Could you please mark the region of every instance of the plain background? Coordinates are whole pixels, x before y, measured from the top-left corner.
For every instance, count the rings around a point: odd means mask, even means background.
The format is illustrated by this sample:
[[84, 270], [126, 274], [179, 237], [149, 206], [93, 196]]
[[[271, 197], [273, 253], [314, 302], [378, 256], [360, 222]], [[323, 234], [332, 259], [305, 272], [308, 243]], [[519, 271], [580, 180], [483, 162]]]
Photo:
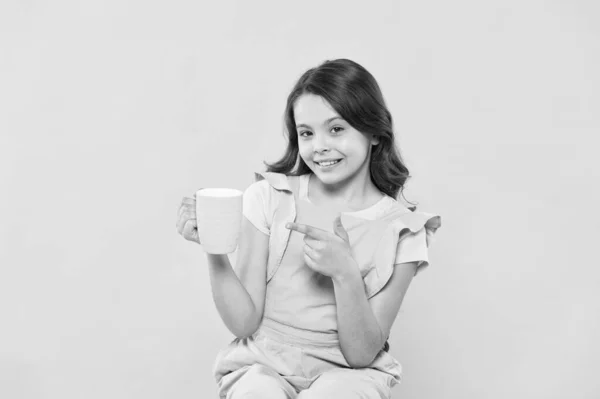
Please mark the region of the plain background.
[[600, 324], [598, 241], [600, 90], [600, 6], [594, 1], [475, 0], [402, 2], [392, 1], [203, 2], [187, 0], [23, 1], [3, 0], [0, 7], [0, 398], [216, 398], [211, 369], [217, 352], [233, 338], [222, 322], [212, 300], [206, 257], [200, 247], [178, 236], [175, 226], [180, 200], [201, 187], [247, 188], [264, 161], [276, 161], [285, 147], [282, 118], [286, 97], [299, 75], [327, 59], [349, 58], [365, 66], [378, 80], [395, 121], [397, 141], [412, 175], [404, 194], [423, 211], [441, 214], [443, 223], [430, 250], [431, 268], [413, 280], [391, 334], [391, 352], [404, 366], [404, 382], [394, 388], [394, 398], [597, 398]]

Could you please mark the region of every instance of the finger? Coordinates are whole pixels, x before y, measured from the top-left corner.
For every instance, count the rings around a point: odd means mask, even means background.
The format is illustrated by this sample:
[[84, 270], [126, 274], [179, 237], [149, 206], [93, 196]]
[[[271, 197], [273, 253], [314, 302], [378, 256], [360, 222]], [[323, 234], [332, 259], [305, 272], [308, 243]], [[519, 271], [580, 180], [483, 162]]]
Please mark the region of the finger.
[[195, 197], [183, 197], [182, 202], [182, 204], [195, 205], [196, 201]]
[[321, 241], [314, 238], [308, 235], [306, 235], [305, 234], [304, 239], [305, 244], [308, 244], [311, 248], [315, 249], [320, 248], [320, 245]]
[[305, 234], [313, 238], [318, 239], [325, 239], [327, 236], [327, 231], [311, 226], [303, 224], [293, 223], [286, 223], [286, 228]]
[[194, 216], [195, 219], [196, 211], [195, 206], [193, 206], [186, 204], [182, 204], [179, 209], [178, 212], [178, 217], [182, 217], [180, 216], [185, 212], [189, 213]]
[[184, 209], [181, 213], [179, 217], [184, 219], [186, 220], [190, 219], [195, 220], [197, 219], [195, 211], [188, 209]]
[[198, 239], [197, 225], [195, 220], [188, 220], [185, 224], [183, 230], [183, 237], [191, 241], [199, 242]]
[[184, 226], [188, 220], [193, 220], [195, 224], [197, 219], [190, 214], [192, 213], [184, 212], [178, 220], [177, 225], [177, 229], [180, 235], [181, 234], [182, 234]]
[[179, 207], [178, 211], [178, 215], [180, 216], [182, 211], [182, 209], [195, 209], [196, 203], [196, 202], [195, 198], [183, 197], [183, 198]]
[[314, 249], [311, 246], [307, 244], [305, 244], [303, 248], [304, 253], [310, 258], [312, 259], [316, 259], [316, 253]]
[[305, 262], [310, 268], [314, 270], [315, 264], [315, 263], [312, 259], [308, 254], [304, 253], [304, 260]]
[[176, 224], [176, 228], [178, 232], [178, 234], [183, 235], [183, 228], [188, 219], [180, 217], [177, 222]]

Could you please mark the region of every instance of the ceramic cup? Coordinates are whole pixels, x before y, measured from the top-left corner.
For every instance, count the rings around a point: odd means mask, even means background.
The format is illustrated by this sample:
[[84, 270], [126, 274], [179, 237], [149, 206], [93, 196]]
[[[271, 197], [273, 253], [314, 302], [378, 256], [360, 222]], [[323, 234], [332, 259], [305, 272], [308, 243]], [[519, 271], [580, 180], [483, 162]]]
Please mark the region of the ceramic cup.
[[198, 233], [200, 243], [205, 252], [212, 254], [227, 254], [235, 251], [237, 247], [241, 228], [243, 196], [243, 192], [239, 190], [228, 188], [204, 188], [196, 191], [196, 213]]

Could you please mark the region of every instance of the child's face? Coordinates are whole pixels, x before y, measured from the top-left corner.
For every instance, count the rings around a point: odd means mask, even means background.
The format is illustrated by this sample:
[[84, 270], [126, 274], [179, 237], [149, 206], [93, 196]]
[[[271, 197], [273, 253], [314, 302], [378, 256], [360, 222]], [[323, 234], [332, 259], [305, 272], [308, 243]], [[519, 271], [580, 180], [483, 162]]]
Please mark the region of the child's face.
[[[294, 114], [298, 138], [299, 152], [302, 159], [319, 179], [326, 184], [330, 184], [344, 180], [360, 171], [369, 167], [369, 152], [371, 145], [379, 142], [376, 137], [369, 137], [355, 129], [338, 115], [324, 98], [311, 94], [304, 94], [295, 101], [294, 108]], [[338, 164], [328, 168], [319, 166], [316, 162], [330, 159], [342, 159]], [[337, 116], [337, 119], [329, 120]]]

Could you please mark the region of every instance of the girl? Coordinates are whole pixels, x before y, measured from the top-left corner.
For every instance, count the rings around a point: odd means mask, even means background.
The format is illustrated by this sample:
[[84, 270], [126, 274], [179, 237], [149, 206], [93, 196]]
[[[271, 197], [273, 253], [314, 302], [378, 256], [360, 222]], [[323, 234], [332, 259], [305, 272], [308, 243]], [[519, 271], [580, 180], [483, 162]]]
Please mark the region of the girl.
[[[434, 233], [441, 226], [441, 216], [406, 207], [396, 200], [410, 174], [395, 146], [392, 119], [375, 78], [360, 65], [345, 58], [325, 62], [303, 74], [288, 97], [285, 118], [289, 143], [283, 158], [255, 175], [256, 181], [245, 190], [243, 198], [243, 218], [235, 272], [227, 255], [208, 255], [214, 301], [223, 321], [236, 338], [218, 354], [213, 370], [220, 399], [258, 398], [262, 399], [359, 398], [390, 398], [391, 388], [401, 381], [401, 364], [388, 353], [388, 337], [404, 296], [413, 277], [428, 265], [427, 250]], [[198, 242], [194, 198], [184, 198], [179, 211], [178, 230], [187, 240]]]

